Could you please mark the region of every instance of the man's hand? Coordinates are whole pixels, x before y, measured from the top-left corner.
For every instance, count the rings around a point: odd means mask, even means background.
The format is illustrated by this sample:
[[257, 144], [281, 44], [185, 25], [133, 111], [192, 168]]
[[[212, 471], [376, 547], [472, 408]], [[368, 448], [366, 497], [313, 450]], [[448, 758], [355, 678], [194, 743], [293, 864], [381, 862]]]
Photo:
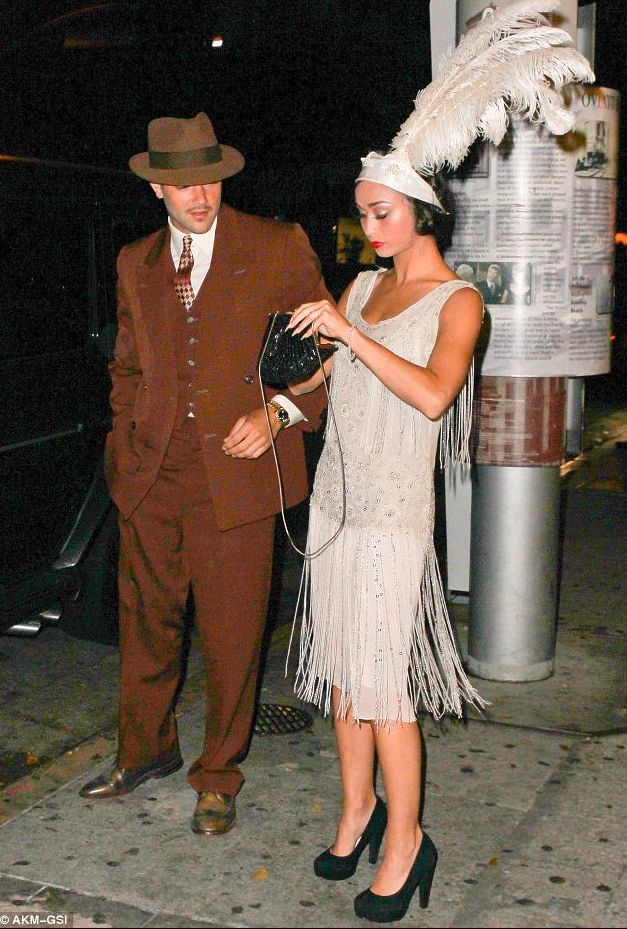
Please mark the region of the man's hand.
[[[223, 451], [230, 457], [255, 459], [261, 456], [271, 445], [266, 416], [265, 408], [259, 408], [239, 418], [226, 438], [223, 443]], [[274, 439], [281, 428], [281, 424], [271, 415], [270, 421]]]

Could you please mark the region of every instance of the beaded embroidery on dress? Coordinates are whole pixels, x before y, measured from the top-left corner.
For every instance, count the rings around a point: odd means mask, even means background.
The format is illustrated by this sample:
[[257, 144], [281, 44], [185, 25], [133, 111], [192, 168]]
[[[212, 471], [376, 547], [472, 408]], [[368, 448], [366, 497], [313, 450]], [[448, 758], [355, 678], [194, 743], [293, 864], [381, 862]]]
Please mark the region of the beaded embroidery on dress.
[[[303, 601], [299, 660], [295, 688], [298, 696], [329, 711], [332, 684], [342, 692], [340, 715], [386, 722], [413, 721], [419, 701], [437, 718], [450, 711], [460, 716], [464, 699], [478, 706], [485, 705], [462, 669], [448, 615], [433, 544], [434, 502], [433, 472], [441, 421], [434, 422], [395, 396], [358, 360], [351, 362], [345, 346], [335, 352], [330, 393], [340, 438], [345, 471], [346, 514], [343, 532], [314, 558], [306, 559], [297, 614]], [[360, 314], [373, 289], [378, 271], [366, 271], [358, 276], [350, 294], [346, 317], [373, 339], [416, 364], [425, 365], [436, 341], [440, 309], [453, 292], [470, 284], [459, 280], [444, 282], [397, 316], [371, 325]], [[325, 444], [318, 466], [311, 499], [307, 551], [314, 551], [333, 535], [342, 517], [341, 457], [335, 430], [327, 428]], [[442, 461], [467, 460], [473, 377], [444, 419]]]

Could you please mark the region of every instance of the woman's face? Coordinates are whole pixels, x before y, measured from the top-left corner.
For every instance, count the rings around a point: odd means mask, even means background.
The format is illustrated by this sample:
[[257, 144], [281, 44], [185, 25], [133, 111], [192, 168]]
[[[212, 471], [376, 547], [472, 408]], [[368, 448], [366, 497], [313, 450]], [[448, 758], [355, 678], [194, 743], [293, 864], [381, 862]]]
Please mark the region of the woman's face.
[[415, 214], [412, 204], [404, 195], [385, 186], [371, 181], [364, 180], [357, 183], [355, 196], [362, 226], [367, 237], [378, 254], [384, 257], [393, 257], [406, 250], [415, 243], [417, 236]]

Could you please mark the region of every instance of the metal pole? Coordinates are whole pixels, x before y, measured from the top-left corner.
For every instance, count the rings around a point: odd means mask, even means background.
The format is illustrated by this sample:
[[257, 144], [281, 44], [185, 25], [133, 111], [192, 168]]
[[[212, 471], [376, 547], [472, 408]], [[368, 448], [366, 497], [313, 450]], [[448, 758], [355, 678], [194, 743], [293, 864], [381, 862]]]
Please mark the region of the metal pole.
[[505, 681], [531, 681], [550, 677], [554, 669], [559, 545], [560, 467], [499, 467], [477, 464], [473, 495], [471, 534], [471, 588], [467, 670], [483, 678]]
[[508, 681], [532, 681], [551, 676], [554, 666], [558, 589], [560, 493], [560, 464], [562, 460], [566, 387], [564, 378], [483, 377], [478, 385], [476, 415], [477, 433], [476, 464], [472, 503], [471, 534], [469, 634], [467, 663], [469, 671], [483, 678]]

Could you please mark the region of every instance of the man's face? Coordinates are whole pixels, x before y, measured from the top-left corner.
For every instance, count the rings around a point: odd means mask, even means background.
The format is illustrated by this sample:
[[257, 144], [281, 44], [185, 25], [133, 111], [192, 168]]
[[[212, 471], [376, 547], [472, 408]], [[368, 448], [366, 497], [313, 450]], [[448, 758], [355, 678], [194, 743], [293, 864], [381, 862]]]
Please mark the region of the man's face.
[[491, 266], [487, 269], [486, 276], [488, 283], [494, 283], [497, 281], [499, 272], [495, 266]]
[[174, 226], [183, 233], [205, 233], [211, 228], [217, 214], [221, 200], [221, 181], [203, 185], [177, 186], [151, 183], [152, 188], [158, 198], [163, 199], [165, 206]]

